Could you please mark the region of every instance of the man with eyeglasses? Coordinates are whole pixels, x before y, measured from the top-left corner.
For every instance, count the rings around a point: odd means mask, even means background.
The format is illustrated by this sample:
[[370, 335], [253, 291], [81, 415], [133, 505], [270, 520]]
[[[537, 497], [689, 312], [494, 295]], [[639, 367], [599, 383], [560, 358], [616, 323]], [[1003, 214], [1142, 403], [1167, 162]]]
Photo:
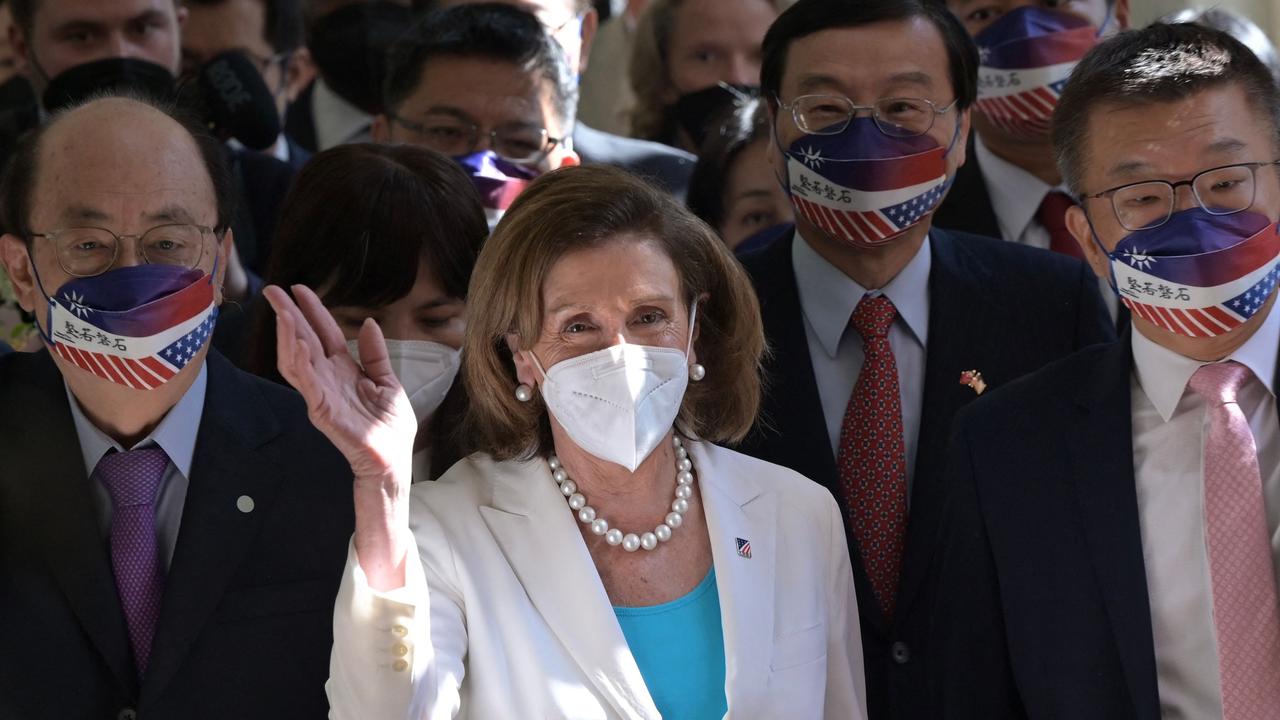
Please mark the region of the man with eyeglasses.
[[984, 399], [957, 417], [937, 570], [935, 676], [943, 718], [1264, 718], [1280, 709], [1280, 615], [1276, 568], [1280, 561], [1280, 429], [1275, 400], [1280, 319], [1273, 308], [1280, 269], [1280, 172], [1280, 91], [1265, 66], [1244, 45], [1221, 31], [1190, 24], [1157, 24], [1104, 41], [1078, 64], [1055, 112], [1053, 138], [1063, 176], [1081, 205], [1066, 216], [1069, 227], [1098, 277], [1107, 279], [1132, 316], [1130, 337], [1079, 353]]
[[[315, 77], [315, 69], [303, 44], [303, 30], [301, 0], [186, 0], [187, 20], [182, 27], [181, 47], [183, 72], [192, 72], [223, 52], [240, 51], [250, 58], [261, 73], [264, 83], [273, 95], [283, 128], [286, 109]], [[288, 164], [296, 173], [312, 155], [283, 131], [269, 153]]]
[[579, 164], [570, 139], [577, 94], [564, 54], [531, 13], [504, 4], [492, 3], [481, 5], [461, 5], [429, 13], [391, 48], [385, 94], [386, 113], [375, 117], [372, 132], [376, 142], [405, 142], [425, 147], [457, 159], [468, 171], [481, 196], [492, 227], [531, 178], [561, 166]]
[[332, 635], [331, 614], [353, 525], [350, 471], [332, 446], [312, 429], [298, 395], [237, 370], [209, 345], [233, 239], [228, 227], [233, 196], [219, 142], [162, 108], [131, 99], [106, 97], [59, 114], [20, 144], [0, 186], [6, 233], [0, 240], [0, 258], [23, 308], [35, 315], [47, 350], [0, 357], [0, 699], [5, 718], [317, 718], [328, 711], [324, 691]]
[[934, 719], [924, 672], [930, 660], [928, 570], [934, 553], [944, 451], [954, 413], [981, 394], [1090, 344], [1113, 337], [1094, 278], [1082, 262], [1040, 250], [931, 227], [931, 215], [963, 162], [976, 81], [977, 53], [964, 29], [945, 8], [912, 0], [800, 0], [777, 19], [765, 39], [761, 86], [770, 106], [775, 144], [770, 159], [796, 210], [796, 229], [743, 261], [755, 282], [771, 347], [762, 420], [743, 450], [795, 470], [832, 490], [845, 515], [859, 605], [870, 718]]

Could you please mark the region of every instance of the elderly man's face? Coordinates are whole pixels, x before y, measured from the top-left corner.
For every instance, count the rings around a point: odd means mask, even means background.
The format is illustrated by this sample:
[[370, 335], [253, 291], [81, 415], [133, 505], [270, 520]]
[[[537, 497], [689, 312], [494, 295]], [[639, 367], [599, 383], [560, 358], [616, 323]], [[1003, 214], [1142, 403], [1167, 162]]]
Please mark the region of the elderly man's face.
[[178, 8], [173, 0], [113, 0], [106, 2], [91, 0], [39, 0], [29, 38], [15, 26], [11, 33], [15, 51], [22, 62], [32, 70], [31, 77], [41, 91], [48, 80], [75, 66], [109, 58], [135, 58], [161, 65], [176, 75], [179, 70], [179, 38], [180, 26], [186, 15], [185, 9]]
[[[513, 160], [518, 153], [547, 151], [542, 159], [528, 165], [544, 172], [558, 167], [574, 156], [567, 146], [568, 130], [560, 119], [550, 82], [537, 73], [526, 71], [511, 63], [483, 58], [440, 57], [426, 62], [416, 91], [393, 111], [394, 116], [380, 116], [375, 120], [374, 135], [378, 141], [416, 144], [454, 157], [490, 149]], [[496, 132], [505, 142], [493, 143], [491, 132]]]
[[[1091, 195], [1131, 183], [1160, 180], [1172, 183], [1190, 179], [1201, 171], [1237, 163], [1269, 162], [1280, 158], [1273, 124], [1252, 106], [1240, 84], [1231, 83], [1200, 91], [1180, 101], [1126, 106], [1102, 105], [1091, 110], [1082, 156], [1081, 195]], [[1109, 252], [1130, 232], [1119, 223], [1110, 197], [1086, 199], [1082, 208], [1072, 208], [1067, 215], [1068, 225], [1096, 274], [1105, 279], [1110, 277], [1109, 259], [1102, 248]], [[1268, 314], [1264, 310], [1233, 331], [1213, 338], [1187, 338], [1161, 329], [1135, 316], [1135, 327], [1154, 340], [1186, 356], [1213, 358], [1218, 346], [1226, 347], [1255, 331]], [[1257, 169], [1254, 202], [1250, 210], [1274, 220], [1280, 217], [1280, 176], [1274, 166]], [[1188, 186], [1177, 189], [1174, 212], [1199, 206]]]
[[[130, 100], [111, 99], [99, 101], [68, 114], [47, 131], [38, 153], [38, 171], [32, 193], [28, 227], [32, 233], [47, 233], [71, 227], [95, 226], [123, 235], [136, 236], [159, 224], [184, 223], [214, 227], [217, 218], [215, 192], [196, 144], [181, 126], [157, 111]], [[3, 239], [3, 256], [21, 305], [45, 323], [47, 310], [33, 267], [45, 292], [51, 296], [72, 277], [64, 270], [50, 239], [34, 237], [29, 251], [21, 238], [7, 234]], [[218, 274], [225, 270], [230, 233], [220, 243], [207, 235], [198, 267], [212, 273], [218, 256]], [[113, 269], [143, 263], [135, 236], [123, 239]]]

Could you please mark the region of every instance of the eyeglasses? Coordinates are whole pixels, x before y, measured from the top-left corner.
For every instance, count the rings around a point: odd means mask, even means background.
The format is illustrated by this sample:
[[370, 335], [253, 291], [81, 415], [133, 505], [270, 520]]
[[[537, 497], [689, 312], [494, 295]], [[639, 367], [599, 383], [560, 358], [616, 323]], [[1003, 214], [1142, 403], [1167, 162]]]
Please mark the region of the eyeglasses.
[[[481, 134], [478, 126], [448, 115], [430, 116], [422, 122], [414, 121], [392, 114], [391, 120], [416, 134], [423, 145], [443, 154], [454, 156], [466, 155], [475, 151], [479, 145]], [[503, 159], [519, 164], [534, 165], [545, 159], [552, 149], [563, 142], [563, 138], [551, 137], [545, 128], [515, 125], [497, 128], [488, 132], [489, 147]]]
[[201, 261], [206, 240], [210, 237], [217, 238], [221, 233], [209, 227], [190, 224], [167, 224], [154, 227], [139, 235], [118, 235], [104, 228], [87, 226], [66, 228], [43, 233], [29, 233], [30, 238], [45, 238], [54, 245], [59, 264], [67, 274], [77, 277], [90, 277], [102, 274], [111, 268], [119, 257], [122, 240], [137, 239], [137, 253], [148, 264], [181, 266], [188, 269], [195, 268]]
[[929, 100], [921, 98], [882, 98], [872, 105], [856, 105], [847, 97], [831, 95], [804, 95], [796, 98], [790, 103], [784, 104], [779, 100], [780, 109], [791, 113], [796, 126], [805, 133], [815, 135], [834, 135], [843, 132], [858, 112], [869, 111], [875, 123], [882, 133], [895, 137], [911, 137], [925, 134], [932, 128], [937, 116], [949, 112], [956, 104], [955, 100], [945, 106], [939, 107]]
[[1110, 197], [1116, 220], [1127, 230], [1134, 231], [1159, 227], [1170, 219], [1176, 205], [1176, 192], [1179, 187], [1189, 186], [1198, 205], [1211, 215], [1228, 215], [1243, 211], [1252, 206], [1256, 193], [1256, 169], [1263, 167], [1280, 165], [1280, 159], [1268, 162], [1242, 163], [1218, 167], [1202, 171], [1190, 179], [1172, 183], [1165, 181], [1146, 181], [1124, 185], [1090, 195], [1081, 196], [1080, 201]]

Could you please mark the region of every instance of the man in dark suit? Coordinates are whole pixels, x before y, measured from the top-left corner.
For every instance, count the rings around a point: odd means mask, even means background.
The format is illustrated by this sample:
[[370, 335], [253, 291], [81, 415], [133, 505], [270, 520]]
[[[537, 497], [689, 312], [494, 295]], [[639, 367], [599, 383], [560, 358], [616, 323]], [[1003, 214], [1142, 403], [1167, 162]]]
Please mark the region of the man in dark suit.
[[[794, 469], [831, 489], [845, 514], [859, 604], [870, 718], [930, 719], [924, 671], [930, 651], [927, 574], [935, 546], [942, 455], [954, 413], [989, 387], [999, 386], [1079, 348], [1111, 337], [1094, 278], [1080, 261], [995, 240], [931, 229], [928, 211], [964, 160], [963, 144], [976, 80], [976, 52], [963, 28], [943, 8], [910, 0], [879, 0], [853, 3], [801, 0], [781, 15], [765, 38], [762, 85], [771, 107], [777, 146], [773, 159], [777, 173], [786, 177], [797, 213], [797, 231], [742, 259], [755, 282], [773, 355], [767, 366], [767, 390], [760, 426], [742, 447], [745, 452]], [[901, 224], [877, 237], [849, 231], [856, 227], [884, 228], [890, 222]], [[879, 184], [894, 177], [906, 178], [903, 187]], [[932, 155], [931, 165], [911, 160]]]
[[[1065, 210], [1073, 203], [1062, 183], [1048, 135], [1048, 104], [1035, 105], [1043, 114], [1043, 122], [1025, 125], [991, 120], [981, 98], [983, 91], [994, 92], [999, 79], [997, 70], [987, 70], [980, 74], [986, 84], [973, 114], [974, 131], [969, 138], [965, 164], [957, 174], [954, 185], [934, 217], [934, 226], [988, 236], [1079, 256], [1076, 245], [1064, 223]], [[944, 0], [946, 5], [980, 44], [1021, 41], [1028, 46], [1062, 43], [1058, 36], [1048, 34], [1030, 37], [996, 28], [997, 37], [982, 34], [1010, 14], [1031, 12], [1046, 16], [1058, 15], [1068, 22], [1086, 23], [1099, 32], [1111, 33], [1128, 27], [1129, 0], [1078, 0], [1068, 3], [1045, 4], [1044, 0]], [[1065, 77], [1070, 67], [1064, 64], [1054, 71]], [[993, 57], [988, 62], [1001, 63], [1002, 59]]]
[[315, 718], [324, 716], [332, 610], [353, 525], [350, 470], [336, 450], [311, 428], [299, 396], [243, 373], [207, 347], [232, 241], [229, 231], [233, 193], [219, 142], [174, 120], [166, 111], [134, 100], [108, 97], [59, 114], [20, 146], [6, 174], [2, 192], [7, 234], [0, 241], [0, 254], [21, 306], [37, 316], [48, 350], [0, 358], [0, 692], [5, 718]]
[[[575, 120], [573, 125], [572, 146], [582, 163], [605, 164], [621, 167], [639, 175], [650, 178], [682, 200], [687, 194], [689, 182], [696, 160], [690, 153], [659, 143], [616, 135], [589, 127]], [[546, 30], [565, 51], [570, 68], [576, 80], [586, 71], [594, 38], [599, 22], [597, 11], [588, 0], [497, 0], [532, 12]], [[421, 10], [493, 0], [433, 0], [414, 4]]]
[[1113, 281], [1132, 316], [1129, 338], [1080, 352], [987, 396], [959, 414], [949, 456], [936, 571], [934, 679], [942, 718], [1272, 718], [1280, 706], [1280, 617], [1275, 568], [1280, 559], [1274, 540], [1280, 523], [1280, 428], [1275, 401], [1280, 318], [1273, 308], [1280, 261], [1280, 179], [1275, 164], [1280, 155], [1280, 89], [1251, 51], [1224, 33], [1194, 25], [1154, 25], [1107, 40], [1078, 64], [1054, 117], [1054, 139], [1067, 183], [1083, 200], [1068, 216], [1069, 225], [1097, 275]]

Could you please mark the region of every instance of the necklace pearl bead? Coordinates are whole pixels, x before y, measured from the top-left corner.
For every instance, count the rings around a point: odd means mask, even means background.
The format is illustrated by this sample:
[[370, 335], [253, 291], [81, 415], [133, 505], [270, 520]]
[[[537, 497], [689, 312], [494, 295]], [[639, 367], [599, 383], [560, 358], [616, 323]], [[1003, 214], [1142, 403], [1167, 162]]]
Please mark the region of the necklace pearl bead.
[[671, 512], [667, 514], [665, 521], [649, 532], [624, 534], [621, 530], [611, 527], [607, 520], [598, 517], [595, 509], [588, 505], [585, 496], [579, 492], [576, 483], [570, 479], [556, 456], [549, 457], [548, 464], [560, 491], [567, 499], [570, 508], [575, 511], [580, 522], [587, 524], [594, 535], [603, 536], [609, 546], [621, 546], [625, 552], [634, 552], [640, 549], [652, 552], [660, 543], [670, 541], [674, 529], [683, 525], [683, 514], [689, 511], [689, 500], [692, 496], [693, 467], [680, 438], [676, 437], [672, 439], [676, 457], [677, 483]]

